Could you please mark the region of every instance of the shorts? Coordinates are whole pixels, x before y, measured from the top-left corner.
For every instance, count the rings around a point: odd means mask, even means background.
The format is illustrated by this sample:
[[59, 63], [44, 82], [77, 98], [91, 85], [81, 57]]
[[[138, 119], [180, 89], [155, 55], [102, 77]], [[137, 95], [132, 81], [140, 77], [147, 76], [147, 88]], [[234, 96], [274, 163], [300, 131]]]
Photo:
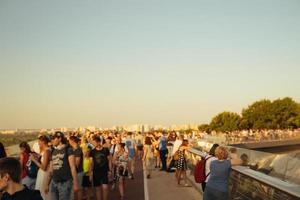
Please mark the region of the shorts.
[[131, 159], [132, 160], [135, 156], [135, 150], [133, 149], [129, 149], [128, 155], [130, 160]]
[[89, 176], [85, 175], [84, 174], [82, 181], [82, 187], [91, 187], [92, 185], [89, 179]]
[[93, 186], [98, 187], [96, 186], [101, 186], [103, 184], [108, 184], [108, 177], [107, 173], [106, 175], [97, 175], [97, 174], [95, 175], [94, 173], [93, 178]]

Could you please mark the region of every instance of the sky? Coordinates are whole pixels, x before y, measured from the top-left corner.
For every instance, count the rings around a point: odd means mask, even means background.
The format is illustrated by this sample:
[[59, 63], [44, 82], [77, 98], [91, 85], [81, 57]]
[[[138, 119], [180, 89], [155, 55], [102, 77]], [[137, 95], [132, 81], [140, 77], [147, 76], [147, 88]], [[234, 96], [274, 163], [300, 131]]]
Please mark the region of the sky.
[[209, 123], [212, 117], [224, 111], [240, 112], [253, 102], [266, 98], [272, 100], [288, 96], [300, 102], [300, 1], [296, 0], [245, 0], [180, 1], [174, 0], [140, 0], [132, 1], [124, 0], [100, 1], [55, 0], [49, 1], [20, 1], [1, 0], [0, 5], [0, 129], [74, 127], [94, 125], [100, 127], [110, 127], [114, 125], [137, 124], [161, 124], [159, 125]]

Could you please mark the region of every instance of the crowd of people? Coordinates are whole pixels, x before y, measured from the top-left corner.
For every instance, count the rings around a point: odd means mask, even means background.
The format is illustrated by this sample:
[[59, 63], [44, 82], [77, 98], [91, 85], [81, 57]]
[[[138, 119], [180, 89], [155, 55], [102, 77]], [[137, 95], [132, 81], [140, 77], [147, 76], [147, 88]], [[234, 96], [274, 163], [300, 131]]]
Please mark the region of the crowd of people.
[[293, 129], [295, 130], [290, 129], [286, 130], [278, 129], [273, 130], [267, 129], [266, 130], [262, 129], [263, 130], [242, 130], [227, 132], [219, 132], [213, 131], [209, 134], [205, 132], [200, 132], [196, 134], [197, 139], [204, 139], [208, 136], [217, 137], [218, 139], [222, 139], [222, 141], [226, 144], [233, 144], [258, 142], [277, 141], [282, 140], [299, 139], [300, 137], [300, 129]]
[[[42, 134], [38, 136], [37, 141], [32, 147], [26, 142], [21, 142], [19, 145], [20, 152], [18, 161], [20, 169], [19, 178], [14, 179], [17, 184], [24, 185], [24, 189], [32, 191], [39, 191], [42, 199], [47, 200], [93, 199], [102, 200], [108, 200], [109, 194], [117, 186], [121, 200], [126, 195], [125, 179], [134, 179], [135, 173], [135, 160], [139, 159], [143, 161], [148, 179], [151, 178], [151, 171], [158, 169], [161, 171], [171, 171], [171, 168], [176, 169], [176, 177], [179, 185], [183, 176], [186, 186], [187, 184], [186, 176], [185, 172], [187, 168], [185, 155], [185, 151], [188, 147], [188, 140], [182, 136], [178, 136], [175, 132], [149, 132], [145, 134], [138, 132], [127, 132], [123, 131], [119, 132], [107, 131], [103, 132], [99, 131], [93, 132], [88, 130], [84, 133], [74, 132], [65, 133], [58, 131], [53, 134]], [[3, 197], [7, 197], [11, 198], [15, 193], [8, 192], [6, 186], [1, 188], [4, 193]], [[1, 157], [6, 158], [5, 150], [2, 144], [3, 149], [0, 152], [5, 152]], [[17, 171], [11, 174], [4, 170], [11, 178]], [[174, 163], [174, 157], [178, 157]], [[0, 164], [0, 174], [2, 169]]]
[[[2, 144], [0, 142], [0, 176], [1, 174], [0, 188], [3, 192], [2, 199], [19, 199], [14, 197], [19, 195], [20, 191], [24, 191], [33, 196], [28, 199], [61, 200], [68, 200], [72, 199], [77, 200], [85, 199], [108, 200], [111, 192], [118, 188], [120, 199], [124, 199], [126, 192], [126, 185], [125, 183], [127, 179], [134, 179], [135, 175], [135, 159], [142, 160], [144, 164], [144, 169], [149, 180], [152, 176], [152, 171], [158, 169], [161, 171], [171, 172], [175, 171], [175, 177], [176, 183], [180, 186], [189, 186], [187, 179], [187, 158], [186, 153], [190, 147], [188, 136], [174, 131], [166, 132], [154, 131], [143, 134], [139, 132], [129, 132], [99, 131], [93, 132], [88, 130], [84, 133], [74, 132], [65, 133], [58, 131], [53, 134], [42, 134], [38, 136], [38, 140], [31, 148], [27, 142], [23, 142], [19, 144], [20, 152], [17, 166], [10, 169], [16, 159], [8, 157]], [[205, 181], [201, 183], [205, 200], [216, 199], [228, 199], [229, 193], [228, 185], [231, 166], [241, 164], [246, 165], [248, 159], [247, 155], [242, 155], [239, 159], [234, 148], [229, 150], [215, 143], [205, 157]], [[26, 199], [23, 194], [20, 199]], [[14, 188], [9, 185], [15, 184]]]

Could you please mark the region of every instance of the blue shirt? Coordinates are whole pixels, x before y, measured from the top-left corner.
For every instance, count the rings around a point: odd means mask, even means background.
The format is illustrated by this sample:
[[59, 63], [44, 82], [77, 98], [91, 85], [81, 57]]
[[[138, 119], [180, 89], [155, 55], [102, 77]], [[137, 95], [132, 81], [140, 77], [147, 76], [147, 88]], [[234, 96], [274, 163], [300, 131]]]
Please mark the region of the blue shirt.
[[216, 161], [212, 161], [210, 167], [210, 177], [208, 181], [206, 186], [219, 191], [224, 192], [228, 192], [228, 185], [231, 168], [231, 164], [230, 160], [218, 161], [220, 160], [214, 160]]
[[167, 148], [167, 141], [166, 137], [162, 136], [161, 138], [160, 136], [159, 143], [159, 150], [166, 150]]

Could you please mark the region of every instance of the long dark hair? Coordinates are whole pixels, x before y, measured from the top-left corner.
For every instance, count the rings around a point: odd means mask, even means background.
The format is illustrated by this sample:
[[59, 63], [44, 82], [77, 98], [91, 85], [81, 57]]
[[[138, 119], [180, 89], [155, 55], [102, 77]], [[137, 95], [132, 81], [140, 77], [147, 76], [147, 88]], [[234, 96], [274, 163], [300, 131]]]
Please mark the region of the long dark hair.
[[2, 142], [0, 142], [0, 158], [2, 158], [7, 157], [7, 156], [4, 146]]
[[213, 144], [213, 145], [210, 150], [209, 153], [209, 155], [215, 156], [215, 152], [216, 148], [220, 145], [218, 144]]
[[28, 143], [24, 141], [25, 142], [21, 142], [19, 145], [20, 148], [24, 148], [25, 152], [27, 153], [31, 153], [31, 151], [30, 147]]

